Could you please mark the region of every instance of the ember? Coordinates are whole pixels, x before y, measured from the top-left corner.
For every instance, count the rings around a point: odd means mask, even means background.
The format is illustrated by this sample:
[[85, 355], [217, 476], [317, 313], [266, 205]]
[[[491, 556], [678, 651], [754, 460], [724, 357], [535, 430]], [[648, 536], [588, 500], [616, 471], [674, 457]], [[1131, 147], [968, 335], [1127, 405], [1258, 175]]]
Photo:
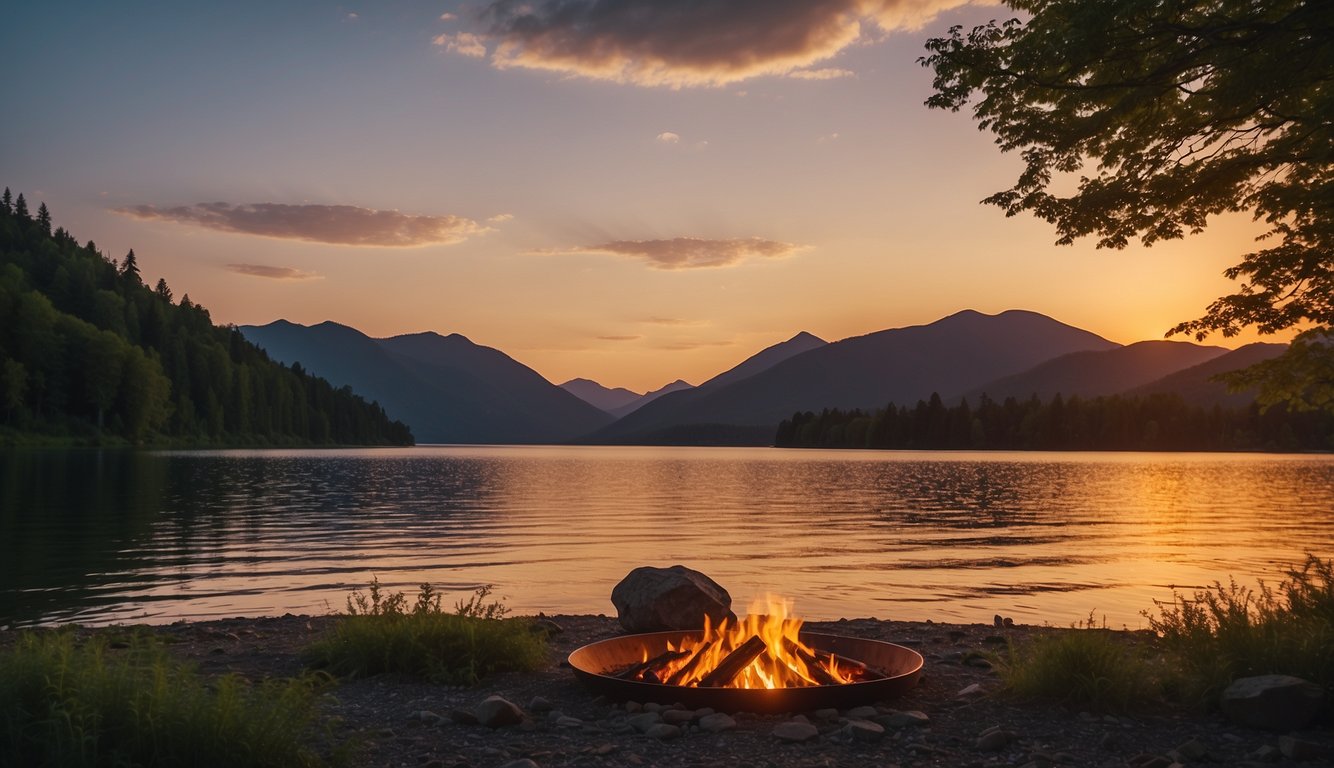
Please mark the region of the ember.
[[651, 657], [649, 648], [644, 647], [641, 661], [615, 674], [619, 679], [686, 687], [712, 688], [773, 689], [847, 684], [886, 677], [860, 662], [810, 647], [800, 639], [801, 619], [789, 617], [792, 602], [770, 596], [763, 604], [752, 606], [752, 614], [740, 621], [712, 626], [706, 615], [703, 633], [667, 643], [667, 650]]

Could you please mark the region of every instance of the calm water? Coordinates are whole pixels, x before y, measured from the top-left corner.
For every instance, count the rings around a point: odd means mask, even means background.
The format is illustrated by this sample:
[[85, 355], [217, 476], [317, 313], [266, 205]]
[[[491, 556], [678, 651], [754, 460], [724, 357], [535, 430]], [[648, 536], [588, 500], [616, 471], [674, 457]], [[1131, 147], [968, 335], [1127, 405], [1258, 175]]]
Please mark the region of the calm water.
[[997, 612], [1024, 622], [1068, 624], [1094, 614], [1114, 626], [1144, 626], [1140, 612], [1173, 593], [1226, 578], [1275, 580], [1306, 552], [1334, 556], [1334, 456], [853, 452], [822, 452], [767, 449], [541, 447], [423, 447], [398, 450], [175, 452], [25, 452], [0, 454], [0, 624], [143, 621], [329, 611], [372, 579], [405, 592], [428, 580], [453, 600], [488, 582], [518, 611], [614, 613], [608, 597], [614, 584], [635, 565], [683, 563], [701, 569], [727, 587], [742, 608], [768, 590], [795, 598], [798, 612], [811, 618], [863, 617], [988, 623]]

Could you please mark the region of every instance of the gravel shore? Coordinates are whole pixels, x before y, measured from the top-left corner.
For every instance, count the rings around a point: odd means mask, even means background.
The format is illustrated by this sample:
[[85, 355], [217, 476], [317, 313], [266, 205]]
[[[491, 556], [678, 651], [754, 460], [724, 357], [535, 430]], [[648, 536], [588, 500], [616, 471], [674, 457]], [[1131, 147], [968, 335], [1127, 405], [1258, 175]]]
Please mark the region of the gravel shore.
[[[728, 717], [604, 700], [578, 683], [563, 659], [583, 644], [622, 633], [614, 617], [546, 616], [562, 629], [552, 637], [550, 664], [540, 672], [497, 675], [472, 688], [445, 687], [392, 675], [341, 682], [323, 698], [324, 712], [336, 721], [334, 740], [354, 742], [354, 765], [441, 768], [561, 766], [878, 766], [1124, 766], [1164, 768], [1173, 764], [1271, 765], [1278, 764], [1328, 765], [1334, 750], [1334, 728], [1328, 719], [1298, 734], [1277, 734], [1232, 726], [1219, 715], [1165, 708], [1112, 715], [1074, 711], [1006, 696], [985, 657], [996, 650], [1045, 632], [1080, 631], [1024, 626], [959, 625], [862, 619], [808, 623], [810, 630], [890, 641], [917, 649], [927, 660], [921, 683], [904, 697], [862, 709], [765, 715], [733, 713]], [[236, 673], [250, 679], [297, 676], [303, 671], [300, 650], [330, 627], [334, 617], [288, 616], [276, 618], [244, 618], [150, 627], [204, 674]], [[492, 728], [469, 721], [483, 699], [495, 695], [514, 703], [524, 714], [517, 724]], [[1116, 632], [1124, 643], [1153, 643], [1152, 636], [1142, 632]], [[89, 634], [120, 629], [78, 629]]]

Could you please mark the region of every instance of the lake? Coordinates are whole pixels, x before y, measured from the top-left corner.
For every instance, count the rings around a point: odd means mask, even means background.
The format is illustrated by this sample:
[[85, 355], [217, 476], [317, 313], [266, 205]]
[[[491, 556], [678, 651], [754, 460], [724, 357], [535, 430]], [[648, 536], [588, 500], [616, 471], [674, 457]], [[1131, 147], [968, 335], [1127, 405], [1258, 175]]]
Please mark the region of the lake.
[[428, 446], [404, 449], [165, 452], [129, 451], [15, 451], [0, 453], [0, 625], [149, 621], [324, 612], [343, 608], [349, 592], [377, 578], [382, 586], [411, 593], [429, 581], [451, 602], [488, 583], [517, 613], [614, 613], [608, 594], [634, 566], [684, 564], [707, 572], [730, 591], [739, 610], [768, 591], [795, 599], [797, 613], [812, 619], [873, 616], [884, 619], [989, 622], [996, 613], [1022, 622], [1067, 625], [1090, 617], [1114, 627], [1144, 627], [1143, 609], [1215, 580], [1276, 581], [1307, 553], [1334, 555], [1334, 457], [1325, 455], [881, 452], [726, 448]]

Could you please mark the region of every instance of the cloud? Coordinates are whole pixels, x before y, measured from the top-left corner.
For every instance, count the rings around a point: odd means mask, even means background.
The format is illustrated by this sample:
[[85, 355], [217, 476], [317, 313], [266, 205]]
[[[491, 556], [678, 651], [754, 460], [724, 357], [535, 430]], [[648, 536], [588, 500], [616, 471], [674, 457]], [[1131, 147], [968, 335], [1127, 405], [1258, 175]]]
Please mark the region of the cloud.
[[322, 279], [322, 276], [315, 273], [303, 271], [287, 267], [276, 267], [264, 265], [234, 263], [226, 265], [226, 270], [239, 274], [257, 277], [282, 280], [299, 280]]
[[489, 217], [486, 221], [490, 224], [500, 224], [514, 219], [514, 215], [510, 213], [502, 213]]
[[720, 341], [685, 341], [671, 342], [655, 346], [658, 349], [669, 351], [688, 351], [703, 348], [732, 346], [736, 342], [729, 340], [722, 340]]
[[601, 335], [596, 337], [598, 340], [609, 341], [616, 341], [620, 342], [637, 340], [643, 337], [642, 336], [636, 335]]
[[709, 321], [699, 320], [691, 320], [682, 318], [668, 317], [650, 317], [642, 320], [640, 322], [657, 325], [670, 326], [696, 326], [707, 325]]
[[495, 68], [521, 68], [637, 85], [671, 87], [720, 86], [766, 75], [790, 75], [815, 79], [846, 76], [841, 69], [810, 69], [814, 65], [831, 59], [854, 44], [878, 42], [889, 31], [917, 29], [944, 10], [967, 4], [969, 0], [675, 0], [669, 3], [658, 0], [486, 0], [474, 14], [472, 39], [466, 47], [456, 37], [441, 35], [435, 42], [472, 57], [491, 46], [490, 61]]
[[458, 17], [453, 13], [449, 12], [445, 12], [440, 15], [439, 19], [442, 21], [455, 21]]
[[302, 241], [355, 246], [410, 247], [456, 243], [491, 230], [477, 222], [463, 217], [414, 215], [343, 205], [327, 205], [264, 203], [231, 205], [225, 201], [172, 207], [140, 205], [112, 209], [117, 213], [141, 220], [163, 220], [220, 231]]
[[679, 143], [681, 137], [676, 133], [668, 131], [660, 133], [656, 136], [656, 140], [663, 143], [674, 144]]
[[483, 38], [477, 34], [466, 32], [460, 32], [453, 34], [443, 33], [432, 39], [435, 45], [444, 47], [448, 51], [472, 58], [484, 58], [487, 54], [486, 46]]
[[542, 254], [601, 254], [642, 259], [655, 269], [672, 270], [732, 266], [754, 258], [783, 258], [801, 250], [802, 246], [757, 237], [728, 239], [707, 239], [688, 237], [679, 237], [670, 239], [646, 240], [622, 240], [562, 250], [543, 250], [535, 252]]
[[789, 73], [788, 77], [807, 80], [825, 80], [836, 79], [855, 76], [855, 73], [850, 70], [837, 68], [822, 68], [818, 69], [811, 69], [795, 70]]

